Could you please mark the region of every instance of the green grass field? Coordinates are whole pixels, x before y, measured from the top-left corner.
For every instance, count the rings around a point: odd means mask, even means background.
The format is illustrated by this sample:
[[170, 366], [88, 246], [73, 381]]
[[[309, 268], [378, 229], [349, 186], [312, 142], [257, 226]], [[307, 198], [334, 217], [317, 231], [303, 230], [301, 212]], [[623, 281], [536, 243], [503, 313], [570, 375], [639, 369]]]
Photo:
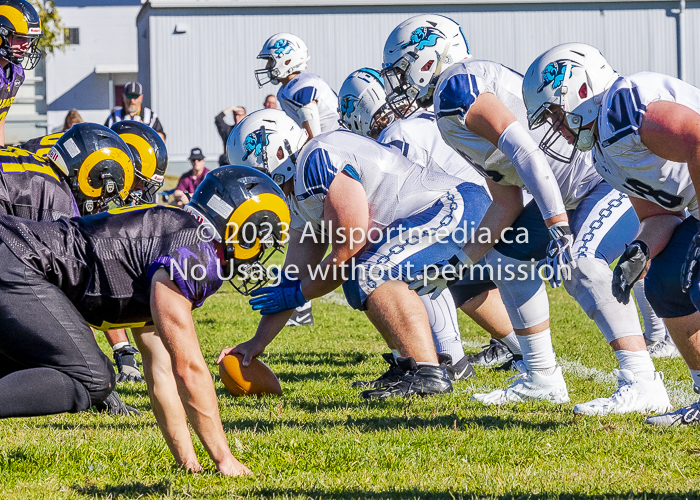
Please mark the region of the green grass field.
[[[349, 310], [338, 292], [314, 303], [315, 328], [285, 329], [262, 358], [280, 377], [285, 394], [282, 398], [234, 399], [224, 389], [213, 361], [221, 348], [250, 338], [259, 317], [249, 310], [244, 299], [226, 285], [195, 314], [202, 349], [216, 379], [223, 422], [234, 454], [254, 472], [254, 477], [231, 479], [217, 475], [202, 446], [195, 444], [208, 472], [194, 476], [177, 469], [154, 422], [144, 383], [119, 386], [124, 399], [142, 411], [144, 416], [130, 419], [92, 413], [0, 421], [0, 499], [43, 498], [453, 498], [690, 498], [700, 496], [700, 428], [651, 429], [639, 415], [598, 418], [573, 418], [573, 404], [612, 393], [615, 358], [592, 323], [562, 289], [551, 292], [554, 344], [566, 372], [572, 404], [557, 406], [541, 403], [491, 408], [470, 401], [471, 393], [501, 386], [508, 376], [477, 368], [477, 379], [455, 384], [455, 393], [443, 397], [366, 403], [350, 385], [354, 379], [374, 377], [384, 370], [381, 339], [362, 314]], [[689, 375], [681, 359], [657, 361], [657, 367], [664, 372], [674, 405], [694, 400]], [[488, 338], [460, 312], [463, 339], [473, 352]]]

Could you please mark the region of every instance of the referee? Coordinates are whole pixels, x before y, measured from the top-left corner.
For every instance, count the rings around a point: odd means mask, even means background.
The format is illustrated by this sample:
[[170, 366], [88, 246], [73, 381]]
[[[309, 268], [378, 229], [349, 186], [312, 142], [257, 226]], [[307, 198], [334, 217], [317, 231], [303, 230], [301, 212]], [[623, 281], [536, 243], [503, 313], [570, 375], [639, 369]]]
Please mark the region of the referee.
[[116, 107], [109, 116], [104, 125], [109, 128], [116, 122], [123, 120], [133, 120], [145, 123], [152, 128], [165, 140], [165, 133], [161, 123], [156, 113], [151, 109], [142, 105], [143, 101], [143, 93], [142, 84], [138, 82], [129, 82], [124, 86], [123, 101], [123, 107]]

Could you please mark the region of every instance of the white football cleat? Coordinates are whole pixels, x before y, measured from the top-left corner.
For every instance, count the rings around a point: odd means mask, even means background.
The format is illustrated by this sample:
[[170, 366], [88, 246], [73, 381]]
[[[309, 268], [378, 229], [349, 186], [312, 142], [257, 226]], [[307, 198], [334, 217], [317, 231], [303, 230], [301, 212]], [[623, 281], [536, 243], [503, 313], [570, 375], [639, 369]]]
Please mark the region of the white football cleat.
[[669, 411], [671, 407], [670, 401], [663, 380], [663, 374], [656, 371], [652, 382], [635, 376], [632, 371], [614, 369], [613, 373], [618, 377], [618, 389], [608, 398], [598, 398], [589, 402], [575, 405], [573, 413], [590, 416], [595, 415], [622, 414], [634, 412], [643, 413], [661, 413]]
[[682, 356], [668, 333], [665, 339], [649, 344], [647, 346], [650, 357], [655, 358], [676, 358]]
[[543, 400], [558, 404], [569, 403], [569, 399], [567, 386], [562, 374], [561, 366], [557, 366], [552, 375], [543, 375], [535, 371], [528, 371], [523, 361], [517, 361], [515, 366], [521, 373], [509, 379], [514, 381], [509, 387], [484, 394], [473, 394], [472, 399], [488, 405], [500, 405], [512, 402], [523, 402], [533, 400]]

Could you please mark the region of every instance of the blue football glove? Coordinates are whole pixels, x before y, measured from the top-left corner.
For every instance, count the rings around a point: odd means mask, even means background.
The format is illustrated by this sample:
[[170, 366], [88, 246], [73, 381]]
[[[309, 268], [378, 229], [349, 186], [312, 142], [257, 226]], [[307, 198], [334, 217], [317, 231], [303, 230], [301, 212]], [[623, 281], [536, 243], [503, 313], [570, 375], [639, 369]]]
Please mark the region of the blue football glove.
[[687, 294], [693, 282], [696, 277], [700, 260], [700, 233], [695, 235], [688, 250], [687, 255], [681, 270], [681, 281], [682, 291]]
[[648, 246], [642, 240], [636, 240], [627, 245], [623, 253], [620, 257], [616, 266], [613, 271], [612, 292], [618, 302], [625, 304], [629, 303], [631, 291], [633, 286], [639, 279], [645, 269], [650, 257]]
[[463, 274], [463, 269], [471, 265], [472, 261], [463, 251], [459, 250], [458, 253], [449, 259], [441, 261], [435, 264], [436, 269], [432, 268], [421, 270], [410, 284], [409, 289], [414, 290], [421, 296], [432, 293], [431, 300], [434, 300], [452, 283], [459, 280]]
[[277, 286], [273, 286], [263, 287], [251, 293], [252, 298], [249, 302], [253, 310], [259, 311], [263, 315], [272, 315], [284, 311], [294, 309], [305, 304], [307, 301], [304, 296], [301, 289], [301, 280], [288, 280], [283, 277]]
[[549, 232], [551, 240], [548, 245], [545, 259], [539, 262], [538, 267], [548, 266], [551, 276], [549, 280], [552, 288], [556, 288], [561, 286], [561, 277], [565, 270], [575, 269], [576, 265], [573, 259], [571, 251], [574, 240], [568, 222], [560, 222], [550, 227]]

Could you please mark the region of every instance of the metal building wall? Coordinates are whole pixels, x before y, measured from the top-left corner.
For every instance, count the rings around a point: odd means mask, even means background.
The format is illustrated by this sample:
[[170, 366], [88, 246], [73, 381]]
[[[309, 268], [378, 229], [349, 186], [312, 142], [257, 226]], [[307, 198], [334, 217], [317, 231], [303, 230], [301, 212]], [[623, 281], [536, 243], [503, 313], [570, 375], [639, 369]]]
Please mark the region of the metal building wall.
[[[144, 81], [150, 71], [150, 103], [160, 116], [168, 135], [168, 147], [174, 161], [182, 160], [192, 146], [201, 146], [213, 163], [224, 148], [216, 132], [213, 121], [219, 111], [232, 104], [244, 105], [249, 112], [260, 108], [266, 94], [278, 91], [272, 85], [259, 90], [252, 72], [263, 65], [255, 57], [269, 35], [288, 30], [304, 39], [310, 51], [309, 71], [319, 74], [336, 90], [351, 71], [364, 66], [380, 67], [384, 39], [399, 22], [418, 13], [432, 12], [447, 15], [461, 24], [475, 57], [497, 61], [523, 73], [532, 60], [543, 51], [558, 43], [579, 41], [598, 46], [619, 72], [625, 74], [648, 70], [677, 76], [677, 16], [669, 10], [677, 5], [671, 2], [636, 3], [589, 3], [550, 5], [431, 6], [421, 9], [402, 9], [394, 7], [242, 8], [144, 8], [139, 17], [139, 78]], [[700, 12], [696, 3], [689, 3], [686, 18], [687, 33], [688, 62], [695, 60]], [[700, 71], [689, 63], [686, 80], [700, 85]], [[144, 49], [150, 56], [150, 68], [145, 67]]]

